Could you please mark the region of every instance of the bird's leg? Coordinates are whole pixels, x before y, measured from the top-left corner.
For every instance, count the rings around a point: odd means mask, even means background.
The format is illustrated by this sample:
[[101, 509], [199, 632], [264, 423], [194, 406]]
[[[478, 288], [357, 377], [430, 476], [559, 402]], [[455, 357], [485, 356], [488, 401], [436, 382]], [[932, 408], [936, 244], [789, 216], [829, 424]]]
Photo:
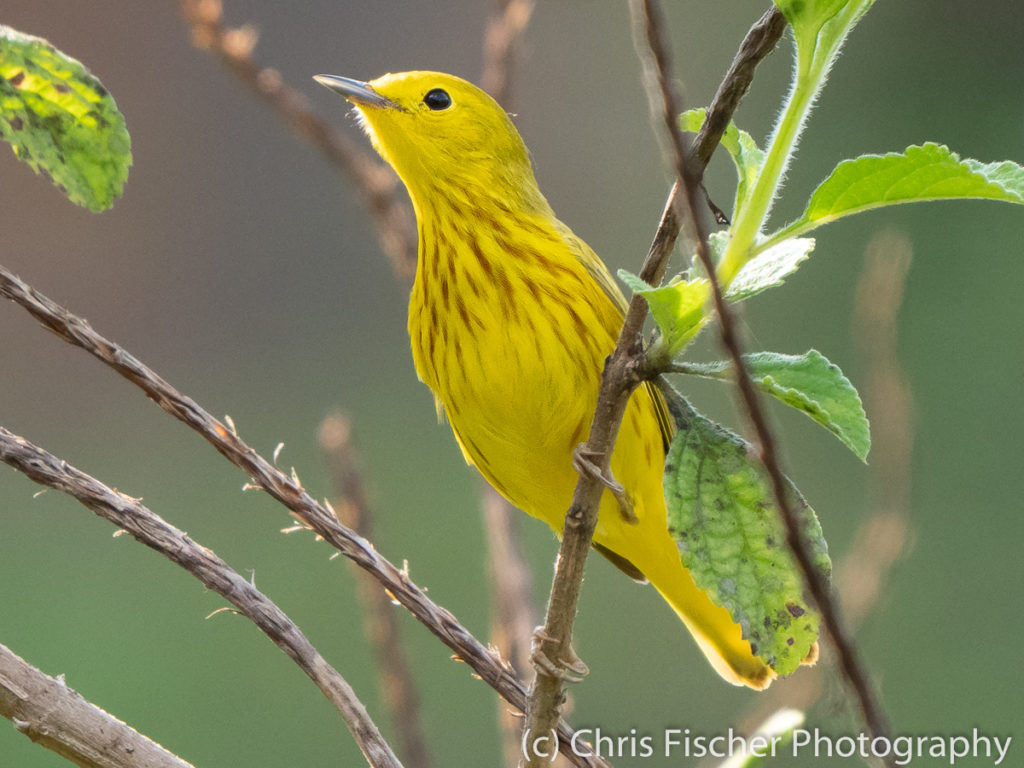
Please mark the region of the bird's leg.
[[563, 658], [552, 659], [544, 649], [544, 644], [552, 639], [545, 633], [543, 627], [536, 627], [531, 640], [530, 658], [533, 665], [540, 673], [557, 678], [567, 683], [580, 683], [589, 672], [589, 668], [577, 655], [572, 647], [571, 643], [567, 644]]
[[610, 469], [602, 470], [594, 461], [595, 456], [587, 451], [584, 444], [579, 444], [573, 452], [573, 467], [578, 472], [584, 472], [598, 479], [612, 494], [619, 506], [620, 514], [625, 522], [633, 525], [639, 522], [634, 512], [632, 500], [624, 488], [613, 476]]

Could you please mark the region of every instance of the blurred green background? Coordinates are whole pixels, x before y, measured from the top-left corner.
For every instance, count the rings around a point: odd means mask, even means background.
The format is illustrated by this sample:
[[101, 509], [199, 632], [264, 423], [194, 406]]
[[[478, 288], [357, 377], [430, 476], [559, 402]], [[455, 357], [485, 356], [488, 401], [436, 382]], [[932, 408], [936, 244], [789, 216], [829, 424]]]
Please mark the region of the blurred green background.
[[[358, 195], [209, 55], [193, 48], [176, 2], [5, 0], [0, 22], [45, 38], [85, 63], [114, 94], [132, 132], [134, 164], [123, 199], [101, 216], [78, 208], [0, 149], [1, 262], [119, 342], [215, 414], [230, 413], [244, 438], [267, 456], [283, 441], [279, 465], [294, 468], [316, 497], [330, 493], [316, 439], [317, 423], [333, 407], [349, 412], [378, 517], [376, 546], [484, 640], [489, 614], [477, 483], [413, 372], [405, 331], [405, 291], [393, 280]], [[854, 218], [819, 232], [817, 253], [784, 288], [750, 302], [745, 317], [751, 346], [795, 353], [817, 347], [862, 383], [850, 319], [865, 246], [882, 229], [906, 233], [915, 251], [899, 325], [901, 357], [914, 393], [911, 541], [858, 637], [897, 732], [942, 735], [980, 729], [1005, 736], [1019, 732], [1023, 514], [1016, 476], [1022, 458], [1024, 359], [1021, 353], [1024, 214], [1010, 205], [970, 202], [901, 207]], [[333, 710], [293, 664], [245, 620], [226, 613], [203, 618], [225, 603], [189, 576], [69, 500], [1, 467], [0, 472], [0, 642], [198, 766], [361, 765], [362, 759]], [[42, 331], [20, 308], [0, 305], [0, 423], [146, 504], [248, 575], [290, 614], [358, 691], [387, 734], [395, 733], [380, 706], [348, 569], [308, 534], [280, 535], [291, 519], [263, 494], [241, 490], [246, 478], [108, 369]], [[1024, 15], [1016, 5], [993, 1], [906, 0], [878, 3], [855, 31], [814, 113], [775, 218], [794, 217], [818, 181], [843, 157], [938, 139], [970, 158], [1024, 161]], [[566, 0], [537, 7], [518, 66], [513, 109], [552, 207], [614, 267], [639, 265], [660, 214], [669, 182], [643, 96], [624, 3]], [[721, 684], [658, 596], [592, 559], [577, 627], [577, 648], [593, 672], [573, 693], [572, 724], [621, 735], [683, 728], [714, 735], [743, 720], [759, 696]], [[308, 96], [319, 112], [361, 140], [344, 104], [309, 78], [322, 71], [367, 79], [387, 71], [435, 68], [478, 79], [482, 35], [492, 3], [227, 0], [228, 24], [254, 23], [261, 35], [255, 57]], [[499, 765], [495, 695], [415, 622], [401, 615], [437, 765]], [[809, 420], [774, 410], [790, 472], [818, 511], [835, 556], [842, 557], [868, 508], [869, 470]], [[748, 26], [767, 7], [761, 2], [696, 3], [667, 3], [675, 62], [688, 105], [707, 104]], [[761, 139], [770, 128], [791, 69], [786, 42], [763, 66], [737, 120]], [[43, 767], [67, 764], [0, 723], [0, 766]], [[548, 586], [556, 542], [540, 523], [523, 528], [539, 601]], [[855, 729], [835, 682], [808, 723], [838, 733]], [[720, 386], [693, 387], [699, 405], [736, 425], [732, 396]], [[709, 171], [709, 189], [720, 204], [732, 200], [732, 170], [718, 158]], [[691, 765], [678, 758], [616, 759], [615, 765]]]

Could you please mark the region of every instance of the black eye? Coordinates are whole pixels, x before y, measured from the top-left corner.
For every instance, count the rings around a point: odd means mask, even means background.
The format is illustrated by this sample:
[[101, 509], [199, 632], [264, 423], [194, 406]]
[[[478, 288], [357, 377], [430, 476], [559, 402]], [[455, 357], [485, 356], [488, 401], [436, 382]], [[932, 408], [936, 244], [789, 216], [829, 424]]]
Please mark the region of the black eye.
[[429, 109], [437, 111], [444, 110], [451, 106], [452, 100], [449, 94], [444, 89], [436, 88], [427, 93], [424, 97], [423, 101]]

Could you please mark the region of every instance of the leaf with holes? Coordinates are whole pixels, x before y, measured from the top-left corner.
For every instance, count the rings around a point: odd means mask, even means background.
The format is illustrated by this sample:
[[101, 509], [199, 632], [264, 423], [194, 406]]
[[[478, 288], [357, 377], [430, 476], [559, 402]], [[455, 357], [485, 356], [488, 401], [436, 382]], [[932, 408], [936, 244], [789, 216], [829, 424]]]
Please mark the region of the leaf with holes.
[[0, 135], [12, 145], [15, 154], [37, 172], [43, 172], [76, 203], [95, 211], [106, 210], [121, 193], [131, 163], [130, 142], [123, 117], [107, 90], [81, 63], [59, 51], [43, 39], [24, 34], [0, 25]]

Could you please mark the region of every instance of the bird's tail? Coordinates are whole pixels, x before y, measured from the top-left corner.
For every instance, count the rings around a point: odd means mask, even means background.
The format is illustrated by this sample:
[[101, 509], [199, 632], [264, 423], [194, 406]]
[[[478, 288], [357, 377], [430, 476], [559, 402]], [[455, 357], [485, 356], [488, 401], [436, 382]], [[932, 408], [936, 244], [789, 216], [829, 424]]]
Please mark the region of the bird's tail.
[[[750, 643], [742, 637], [740, 626], [732, 618], [727, 609], [714, 604], [703, 589], [698, 588], [688, 570], [684, 568], [678, 558], [671, 558], [657, 574], [646, 574], [651, 583], [678, 614], [713, 667], [723, 679], [735, 685], [744, 685], [757, 690], [766, 689], [776, 677], [776, 672], [752, 651]], [[817, 644], [802, 663], [813, 664], [817, 659]]]

